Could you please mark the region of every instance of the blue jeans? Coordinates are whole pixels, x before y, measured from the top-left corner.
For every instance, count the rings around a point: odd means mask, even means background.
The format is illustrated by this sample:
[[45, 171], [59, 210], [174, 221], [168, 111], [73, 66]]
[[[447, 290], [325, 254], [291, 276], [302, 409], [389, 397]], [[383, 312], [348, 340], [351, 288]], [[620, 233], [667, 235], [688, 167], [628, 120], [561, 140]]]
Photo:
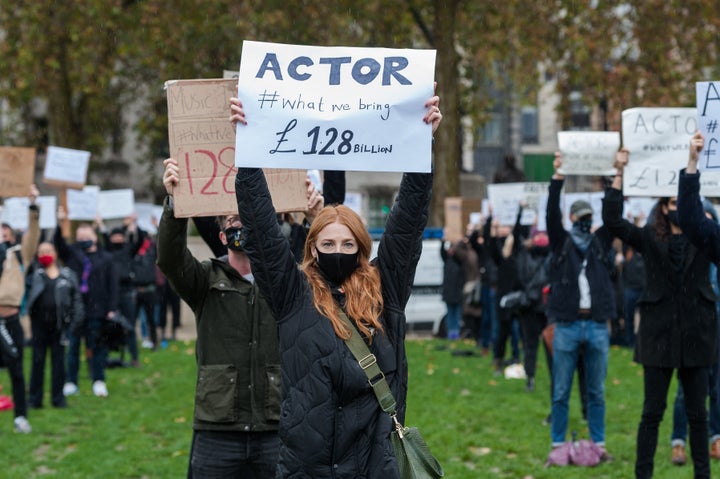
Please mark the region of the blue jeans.
[[83, 336], [85, 336], [86, 354], [89, 355], [88, 359], [90, 370], [90, 374], [92, 381], [100, 380], [105, 381], [105, 362], [107, 358], [107, 347], [99, 345], [98, 339], [102, 325], [105, 320], [104, 318], [91, 318], [86, 320], [82, 328], [69, 335], [69, 340], [68, 355], [67, 359], [68, 367], [67, 381], [77, 385], [80, 362], [80, 343]]
[[279, 455], [280, 440], [277, 431], [266, 432], [195, 431], [193, 440], [191, 458], [191, 473], [188, 477], [207, 479], [242, 478], [274, 479]]
[[625, 344], [629, 347], [634, 347], [635, 339], [634, 323], [635, 311], [636, 306], [639, 299], [642, 294], [643, 290], [630, 289], [626, 288], [623, 290], [624, 308], [625, 332]]
[[553, 361], [553, 377], [554, 383], [551, 416], [551, 437], [553, 446], [559, 446], [565, 442], [568, 425], [568, 408], [574, 373], [577, 364], [579, 352], [582, 348], [587, 390], [587, 417], [591, 440], [600, 445], [605, 444], [605, 410], [604, 383], [607, 372], [609, 341], [609, 334], [606, 324], [589, 320], [578, 320], [573, 322], [556, 324], [553, 345], [554, 352]]
[[[708, 389], [709, 395], [709, 413], [708, 430], [710, 438], [710, 443], [720, 438], [720, 399], [718, 396], [718, 374], [720, 365], [716, 363], [709, 368], [709, 378]], [[681, 383], [678, 387], [673, 409], [673, 428], [671, 436], [671, 443], [673, 446], [679, 444], [684, 446], [686, 442], [688, 422], [685, 406], [684, 390]]]
[[490, 344], [495, 342], [497, 335], [497, 320], [495, 303], [496, 301], [496, 291], [489, 285], [483, 284], [481, 290], [482, 311], [480, 333], [480, 343], [483, 348], [488, 348]]
[[458, 303], [446, 303], [447, 311], [446, 319], [447, 333], [447, 339], [455, 340], [459, 338], [460, 328], [460, 324], [462, 317], [462, 304]]

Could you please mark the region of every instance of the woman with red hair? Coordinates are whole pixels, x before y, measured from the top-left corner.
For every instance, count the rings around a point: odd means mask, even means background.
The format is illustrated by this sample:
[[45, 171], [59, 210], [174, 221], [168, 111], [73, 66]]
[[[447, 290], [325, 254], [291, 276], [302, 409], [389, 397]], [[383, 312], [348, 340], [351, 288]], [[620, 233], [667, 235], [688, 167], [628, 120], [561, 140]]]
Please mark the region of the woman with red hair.
[[[406, 323], [404, 311], [421, 251], [423, 230], [427, 222], [432, 182], [431, 173], [409, 173], [404, 175], [398, 196], [387, 220], [385, 231], [380, 241], [377, 258], [371, 261], [371, 238], [360, 217], [347, 206], [329, 206], [322, 209], [311, 225], [306, 241], [302, 266], [298, 269], [288, 243], [280, 230], [262, 169], [239, 167], [236, 179], [236, 192], [239, 211], [246, 235], [244, 248], [251, 261], [254, 276], [278, 323], [282, 374], [282, 400], [279, 432], [281, 441], [277, 477], [345, 477], [400, 478], [390, 439], [394, 421], [381, 408], [365, 373], [345, 343], [352, 331], [341, 319], [342, 311], [356, 327], [375, 357], [397, 403], [397, 418], [404, 422], [407, 383], [407, 363], [404, 344]], [[425, 123], [431, 124], [434, 132], [441, 120], [437, 96], [426, 102]], [[233, 123], [247, 124], [241, 102], [233, 98], [231, 105]], [[308, 210], [316, 207], [316, 200], [311, 196]]]

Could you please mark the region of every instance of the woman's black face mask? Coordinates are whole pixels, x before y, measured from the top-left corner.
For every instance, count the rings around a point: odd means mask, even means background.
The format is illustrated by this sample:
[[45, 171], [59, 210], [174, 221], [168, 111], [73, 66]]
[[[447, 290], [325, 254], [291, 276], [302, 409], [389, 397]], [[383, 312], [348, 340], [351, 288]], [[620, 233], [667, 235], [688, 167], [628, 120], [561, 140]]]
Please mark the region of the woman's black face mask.
[[344, 280], [351, 275], [358, 265], [358, 253], [349, 254], [341, 253], [322, 253], [316, 248], [318, 266], [328, 280], [338, 285], [342, 284]]

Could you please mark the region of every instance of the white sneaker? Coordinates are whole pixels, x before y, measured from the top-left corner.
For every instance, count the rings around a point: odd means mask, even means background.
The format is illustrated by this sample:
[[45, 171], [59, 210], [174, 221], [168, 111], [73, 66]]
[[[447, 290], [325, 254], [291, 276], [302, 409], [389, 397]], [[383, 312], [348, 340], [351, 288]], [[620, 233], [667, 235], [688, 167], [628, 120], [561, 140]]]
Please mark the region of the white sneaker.
[[108, 392], [107, 387], [104, 381], [98, 380], [93, 383], [93, 392], [95, 396], [100, 397], [106, 397], [108, 396]]
[[24, 433], [26, 434], [31, 432], [32, 430], [31, 426], [27, 419], [23, 416], [19, 416], [14, 419], [14, 428], [16, 432], [20, 433]]
[[147, 339], [144, 339], [142, 342], [142, 347], [145, 349], [153, 349], [154, 347], [154, 346], [153, 342]]
[[64, 384], [63, 389], [63, 395], [67, 397], [68, 396], [74, 395], [78, 393], [79, 389], [77, 385], [73, 383], [69, 382], [68, 382]]

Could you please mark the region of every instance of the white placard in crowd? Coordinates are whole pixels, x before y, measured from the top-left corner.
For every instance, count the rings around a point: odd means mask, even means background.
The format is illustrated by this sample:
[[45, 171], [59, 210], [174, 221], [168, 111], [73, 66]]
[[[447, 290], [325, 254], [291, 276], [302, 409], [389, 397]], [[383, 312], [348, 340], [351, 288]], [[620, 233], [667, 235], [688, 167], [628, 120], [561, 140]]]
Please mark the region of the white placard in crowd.
[[67, 190], [67, 211], [69, 220], [77, 220], [92, 221], [96, 219], [98, 215], [99, 196], [100, 190], [99, 186], [88, 185], [81, 190]]
[[547, 221], [546, 214], [547, 216], [547, 211], [548, 193], [538, 196], [537, 209], [538, 219], [536, 227], [537, 231], [547, 231]]
[[103, 219], [112, 219], [125, 218], [133, 214], [135, 210], [134, 193], [132, 189], [117, 189], [113, 190], [108, 190], [100, 191], [98, 199], [98, 212]]
[[43, 179], [47, 183], [63, 185], [76, 188], [82, 188], [86, 181], [89, 162], [91, 153], [87, 151], [64, 148], [52, 146], [48, 146]]
[[592, 217], [593, 223], [593, 227], [599, 227], [603, 225], [602, 216], [602, 201], [604, 197], [604, 192], [600, 191], [601, 192], [581, 192], [565, 193], [561, 199], [564, 224], [565, 228], [569, 230], [573, 226], [569, 219], [571, 206], [576, 201], [583, 200], [589, 203], [593, 211]]
[[720, 171], [720, 82], [714, 82], [696, 82], [698, 128], [704, 137], [704, 149], [699, 153], [698, 169], [704, 171]]
[[431, 167], [431, 126], [421, 121], [426, 113], [425, 103], [434, 93], [435, 50], [340, 47], [319, 47], [243, 41], [238, 93], [247, 116], [248, 126], [237, 125], [235, 166], [367, 171], [429, 172]]
[[[4, 206], [0, 218], [3, 223], [8, 223], [14, 229], [24, 231], [28, 228], [29, 224], [28, 210], [30, 203], [29, 197], [13, 197], [5, 199]], [[36, 203], [40, 211], [39, 222], [40, 229], [54, 229], [57, 224], [56, 210], [57, 208], [57, 201], [55, 196], [41, 196], [36, 198]]]
[[643, 197], [628, 197], [624, 206], [624, 216], [628, 221], [637, 222], [637, 226], [644, 226], [647, 222], [650, 216], [651, 211], [657, 202], [657, 198]]
[[540, 196], [547, 193], [549, 183], [545, 182], [528, 182], [524, 183], [509, 183], [493, 184], [487, 185], [488, 200], [492, 207], [493, 213], [493, 220], [497, 220], [500, 225], [507, 225], [511, 226], [515, 224], [517, 219], [518, 210], [521, 200], [526, 203], [521, 219], [521, 224], [526, 225], [532, 225], [536, 220], [538, 208], [538, 200]]
[[159, 223], [163, 211], [163, 207], [149, 203], [138, 202], [140, 203], [135, 203], [135, 213], [137, 217], [137, 224], [139, 228], [151, 234], [155, 234], [157, 231], [156, 223]]
[[557, 133], [558, 147], [562, 155], [562, 167], [558, 172], [563, 175], [593, 175], [606, 176], [613, 175], [617, 172], [613, 166], [615, 155], [620, 146], [620, 132], [588, 131], [562, 131]]
[[358, 192], [354, 192], [346, 191], [344, 200], [343, 204], [347, 206], [360, 216], [364, 217], [363, 213], [362, 202], [362, 193]]
[[[622, 130], [623, 146], [630, 151], [629, 163], [625, 170], [623, 191], [626, 196], [676, 196], [678, 189], [678, 178], [680, 169], [685, 167], [687, 162], [690, 138], [697, 129], [697, 111], [693, 108], [633, 108], [622, 112]], [[707, 196], [720, 196], [720, 173], [708, 172], [701, 177], [701, 193]]]

